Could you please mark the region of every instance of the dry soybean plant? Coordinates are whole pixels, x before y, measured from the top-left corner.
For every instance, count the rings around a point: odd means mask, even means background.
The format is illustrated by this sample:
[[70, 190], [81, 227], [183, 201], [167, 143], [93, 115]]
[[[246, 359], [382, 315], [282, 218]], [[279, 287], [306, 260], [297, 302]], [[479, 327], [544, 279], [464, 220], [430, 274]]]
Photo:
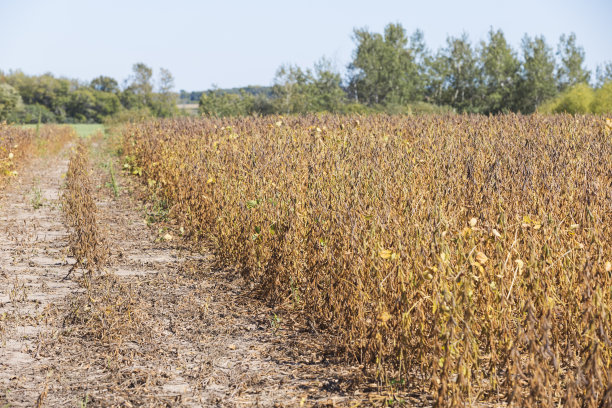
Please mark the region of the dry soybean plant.
[[516, 406], [610, 406], [612, 394], [612, 123], [596, 116], [449, 116], [397, 117], [323, 116], [167, 120], [128, 125], [124, 131], [125, 167], [144, 181], [156, 196], [169, 204], [170, 213], [193, 239], [211, 242], [221, 260], [238, 265], [246, 278], [257, 285], [270, 300], [285, 303], [323, 329], [336, 334], [339, 351], [368, 365], [385, 384], [425, 384], [438, 406], [470, 405], [478, 401], [504, 402]]
[[62, 197], [62, 205], [67, 222], [71, 230], [69, 241], [70, 250], [76, 261], [70, 272], [78, 268], [84, 268], [91, 274], [95, 273], [106, 263], [109, 251], [97, 218], [97, 208], [94, 200], [92, 184], [89, 175], [90, 170], [87, 147], [81, 142], [77, 146], [70, 160], [66, 177], [66, 185]]
[[6, 123], [0, 123], [0, 178], [2, 178], [16, 174], [16, 164], [20, 162], [27, 154], [32, 142], [34, 135], [33, 133], [22, 128], [7, 125]]
[[37, 154], [39, 155], [43, 154], [56, 152], [69, 141], [73, 139], [75, 135], [74, 130], [68, 126], [46, 125], [42, 127], [38, 133], [31, 129], [27, 129], [17, 126], [9, 125], [0, 121], [0, 182], [18, 174], [18, 168], [23, 165], [25, 160]]
[[74, 295], [64, 321], [64, 325], [71, 325], [71, 330], [66, 334], [70, 337], [97, 341], [110, 348], [109, 355], [116, 355], [125, 340], [140, 341], [151, 333], [146, 324], [149, 320], [145, 306], [134, 291], [131, 283], [124, 283], [111, 272], [103, 269], [109, 262], [110, 255], [109, 244], [104, 228], [100, 225], [93, 187], [90, 175], [92, 170], [89, 160], [89, 151], [82, 140], [74, 150], [69, 162], [65, 187], [62, 198], [62, 204], [66, 220], [70, 228], [69, 248], [76, 261], [67, 276], [79, 267], [87, 272], [79, 282], [85, 290]]

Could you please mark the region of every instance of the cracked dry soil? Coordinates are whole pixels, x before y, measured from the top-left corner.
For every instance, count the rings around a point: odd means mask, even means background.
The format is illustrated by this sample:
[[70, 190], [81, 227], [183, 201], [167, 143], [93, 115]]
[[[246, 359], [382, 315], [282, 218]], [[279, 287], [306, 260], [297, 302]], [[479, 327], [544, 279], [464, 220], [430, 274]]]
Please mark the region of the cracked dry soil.
[[[158, 226], [148, 226], [143, 215], [143, 203], [134, 198], [139, 188], [130, 178], [117, 175], [121, 188], [117, 198], [107, 186], [108, 170], [97, 164], [93, 166], [93, 179], [97, 189], [98, 216], [111, 250], [111, 263], [103, 272], [87, 280], [79, 269], [63, 281], [74, 260], [67, 256], [68, 232], [63, 223], [60, 202], [62, 179], [68, 160], [65, 152], [56, 157], [35, 160], [1, 193], [0, 210], [0, 406], [20, 407], [41, 406], [228, 406], [345, 406], [375, 403], [374, 394], [363, 388], [362, 369], [343, 363], [330, 352], [322, 335], [286, 317], [277, 318], [273, 309], [253, 297], [248, 287], [232, 269], [218, 267], [212, 254], [191, 252], [171, 230], [174, 240], [161, 242]], [[33, 205], [36, 189], [40, 189], [41, 207]]]

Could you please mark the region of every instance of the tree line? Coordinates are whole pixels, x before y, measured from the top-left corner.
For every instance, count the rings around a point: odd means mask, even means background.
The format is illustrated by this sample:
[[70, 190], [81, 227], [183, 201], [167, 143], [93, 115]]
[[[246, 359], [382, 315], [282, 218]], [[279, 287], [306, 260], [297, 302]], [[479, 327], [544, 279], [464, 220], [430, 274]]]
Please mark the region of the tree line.
[[612, 61], [600, 66], [594, 76], [585, 66], [585, 51], [577, 42], [575, 34], [561, 35], [555, 51], [542, 36], [524, 36], [519, 50], [512, 49], [501, 30], [489, 30], [486, 40], [473, 45], [466, 33], [456, 37], [448, 37], [444, 46], [433, 52], [426, 45], [422, 31], [418, 30], [409, 36], [401, 24], [388, 24], [381, 34], [364, 29], [355, 29], [353, 35], [356, 46], [344, 76], [333, 68], [331, 63], [325, 59], [306, 69], [293, 65], [280, 66], [269, 93], [254, 94], [246, 89], [242, 92], [213, 89], [202, 94], [199, 102], [201, 113], [218, 116], [277, 113], [334, 112], [372, 112], [381, 111], [393, 113], [456, 112], [491, 114], [506, 112], [532, 113], [543, 109], [548, 112], [599, 113], [612, 111]]
[[133, 118], [154, 116], [161, 117], [169, 117], [177, 114], [176, 95], [173, 91], [174, 79], [169, 70], [161, 68], [155, 79], [152, 68], [143, 63], [133, 64], [131, 76], [125, 80], [122, 86], [114, 78], [102, 75], [86, 83], [74, 79], [58, 78], [49, 73], [37, 76], [30, 76], [18, 71], [4, 73], [0, 70], [0, 121], [5, 120], [18, 123], [56, 122], [65, 123], [99, 123], [111, 119], [123, 121]]

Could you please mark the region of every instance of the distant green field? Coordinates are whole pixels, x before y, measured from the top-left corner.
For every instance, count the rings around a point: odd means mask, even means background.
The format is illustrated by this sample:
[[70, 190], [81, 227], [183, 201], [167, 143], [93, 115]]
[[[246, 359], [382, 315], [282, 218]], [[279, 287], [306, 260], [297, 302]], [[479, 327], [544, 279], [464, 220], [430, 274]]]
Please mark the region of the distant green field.
[[[69, 126], [73, 127], [77, 133], [78, 136], [84, 138], [88, 137], [99, 131], [104, 132], [104, 125], [100, 124], [70, 124]], [[36, 128], [36, 124], [27, 124], [22, 126], [26, 128]]]

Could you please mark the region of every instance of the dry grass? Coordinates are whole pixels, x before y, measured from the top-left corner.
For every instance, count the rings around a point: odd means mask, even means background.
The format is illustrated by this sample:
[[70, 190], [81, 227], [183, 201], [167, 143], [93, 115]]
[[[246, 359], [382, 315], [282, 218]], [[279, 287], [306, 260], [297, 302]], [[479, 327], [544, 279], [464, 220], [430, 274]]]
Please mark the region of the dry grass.
[[612, 266], [612, 130], [603, 118], [588, 116], [507, 116], [491, 117], [469, 116], [411, 117], [283, 117], [224, 120], [170, 120], [131, 125], [124, 130], [125, 167], [143, 179], [157, 199], [194, 240], [211, 240], [221, 260], [238, 264], [247, 280], [255, 283], [270, 300], [288, 305], [321, 329], [337, 334], [337, 342], [348, 358], [364, 361], [387, 384], [427, 383], [439, 406], [469, 404], [479, 401], [507, 402], [519, 406], [606, 406], [612, 397]]

